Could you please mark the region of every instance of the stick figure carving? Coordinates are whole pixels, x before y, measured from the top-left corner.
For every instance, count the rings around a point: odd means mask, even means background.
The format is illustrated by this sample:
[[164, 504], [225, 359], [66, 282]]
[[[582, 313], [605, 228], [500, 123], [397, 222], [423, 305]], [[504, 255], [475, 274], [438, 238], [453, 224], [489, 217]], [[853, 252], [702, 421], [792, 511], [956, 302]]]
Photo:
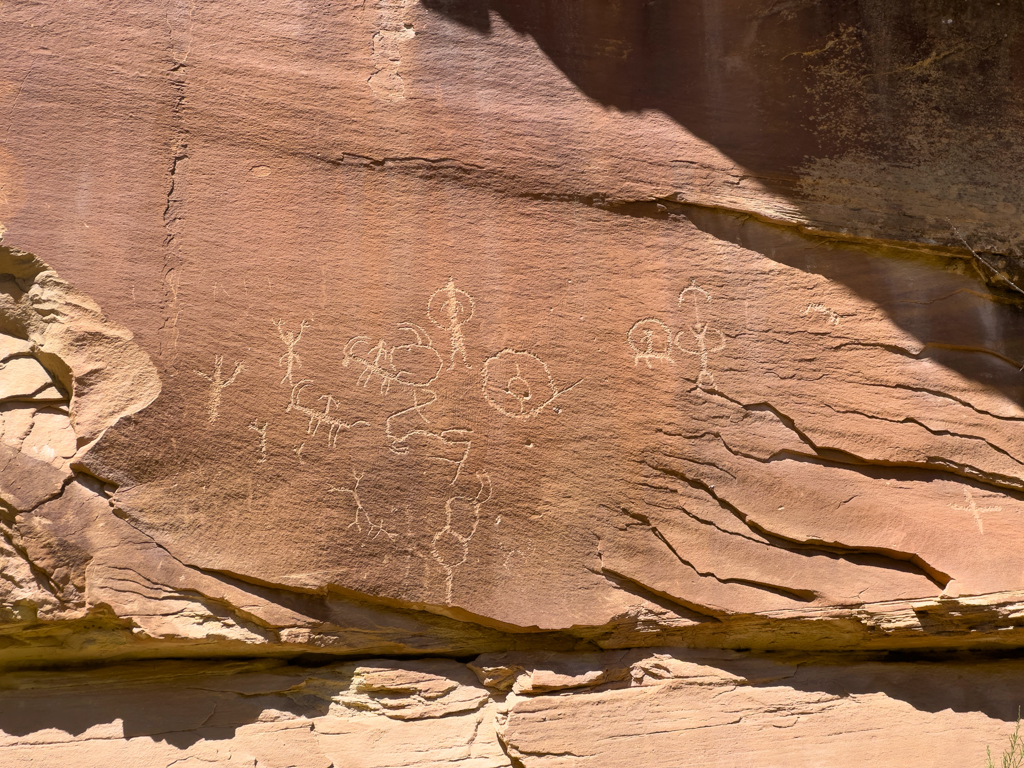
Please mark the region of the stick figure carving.
[[260, 457], [256, 463], [264, 463], [268, 460], [267, 441], [267, 429], [270, 422], [264, 422], [263, 427], [259, 426], [258, 419], [254, 419], [248, 428], [256, 433], [259, 437], [259, 445]]
[[627, 337], [627, 342], [634, 353], [634, 366], [638, 365], [641, 360], [645, 362], [648, 368], [652, 368], [651, 360], [666, 360], [672, 363], [671, 351], [673, 340], [671, 329], [662, 321], [654, 318], [647, 318], [638, 321], [630, 330]]
[[[684, 346], [681, 339], [685, 331], [681, 331], [675, 336], [674, 343], [682, 352], [699, 358], [700, 364], [700, 369], [697, 380], [697, 387], [706, 390], [713, 389], [715, 385], [714, 377], [709, 368], [709, 354], [724, 350], [726, 343], [725, 335], [718, 329], [711, 327], [709, 323], [702, 320], [700, 310], [701, 304], [709, 304], [712, 300], [711, 295], [697, 284], [695, 279], [691, 279], [690, 285], [679, 294], [679, 303], [681, 307], [687, 294], [692, 294], [694, 301], [695, 322], [690, 326], [690, 331], [695, 338], [697, 349], [693, 350]], [[709, 332], [718, 336], [718, 343], [713, 346], [709, 346], [707, 336]], [[704, 301], [699, 301], [702, 296]]]
[[[708, 322], [696, 322], [691, 327], [691, 332], [696, 340], [698, 350], [692, 350], [683, 346], [680, 340], [685, 331], [680, 331], [676, 336], [674, 343], [684, 353], [699, 357], [700, 363], [700, 371], [696, 382], [698, 387], [705, 390], [713, 389], [715, 384], [714, 376], [709, 369], [709, 357], [710, 353], [722, 351], [726, 346], [724, 334], [718, 329], [709, 327]], [[719, 343], [712, 347], [708, 347], [706, 338], [709, 331], [719, 335]]]
[[490, 405], [504, 415], [518, 419], [532, 418], [556, 399], [578, 385], [582, 379], [563, 389], [558, 390], [547, 364], [531, 353], [506, 348], [485, 361], [482, 374], [484, 395]]
[[280, 356], [278, 366], [284, 366], [286, 370], [280, 384], [293, 384], [293, 372], [302, 367], [301, 359], [295, 349], [301, 340], [303, 333], [312, 323], [312, 319], [301, 321], [298, 333], [284, 330], [284, 320], [273, 321], [277, 328], [279, 336], [288, 350]]
[[243, 369], [243, 362], [236, 362], [231, 376], [226, 381], [223, 377], [223, 356], [216, 356], [214, 371], [212, 376], [197, 370], [193, 372], [211, 383], [208, 408], [208, 420], [212, 425], [219, 419], [219, 409], [223, 390], [233, 384]]
[[450, 604], [452, 597], [454, 570], [467, 561], [469, 552], [469, 545], [478, 528], [480, 520], [480, 507], [491, 499], [492, 489], [489, 474], [479, 472], [476, 476], [480, 487], [475, 497], [455, 496], [448, 499], [445, 504], [445, 525], [433, 536], [431, 554], [446, 573], [446, 603]]
[[983, 522], [981, 516], [982, 512], [1002, 511], [1002, 506], [984, 507], [978, 507], [976, 501], [968, 488], [964, 488], [963, 491], [967, 505], [965, 506], [954, 504], [949, 505], [952, 509], [971, 512], [977, 524], [980, 533], [984, 534], [983, 527]]
[[456, 354], [460, 355], [462, 362], [467, 368], [472, 367], [467, 363], [465, 341], [461, 328], [473, 317], [475, 306], [473, 298], [466, 292], [456, 288], [453, 279], [449, 278], [447, 284], [432, 295], [428, 303], [428, 318], [441, 329], [449, 332], [451, 352], [449, 371], [454, 369]]

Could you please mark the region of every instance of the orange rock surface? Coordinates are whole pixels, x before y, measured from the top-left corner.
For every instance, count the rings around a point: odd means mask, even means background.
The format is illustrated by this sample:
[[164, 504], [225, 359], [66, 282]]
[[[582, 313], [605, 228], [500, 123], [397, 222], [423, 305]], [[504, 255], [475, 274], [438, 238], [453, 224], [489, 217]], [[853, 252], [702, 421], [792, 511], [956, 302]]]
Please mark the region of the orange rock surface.
[[91, 1], [75, 4], [0, 3], [5, 46], [0, 75], [0, 661], [0, 765], [466, 765], [471, 766], [752, 765], [965, 766], [1003, 739], [1021, 703], [1016, 655], [1024, 643], [1024, 308], [1022, 11], [1018, 4], [629, 0], [396, 0], [229, 3]]

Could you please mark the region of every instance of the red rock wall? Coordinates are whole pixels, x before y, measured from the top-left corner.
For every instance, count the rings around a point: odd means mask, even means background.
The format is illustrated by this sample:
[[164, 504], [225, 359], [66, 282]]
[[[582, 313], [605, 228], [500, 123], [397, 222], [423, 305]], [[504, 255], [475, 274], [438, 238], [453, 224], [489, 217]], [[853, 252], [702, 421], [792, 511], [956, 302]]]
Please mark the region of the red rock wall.
[[[721, 731], [736, 753], [681, 731], [650, 752], [668, 763], [811, 765], [877, 727], [881, 746], [831, 764], [884, 765], [901, 734], [961, 732], [955, 747], [905, 750], [901, 765], [962, 765], [999, 740], [1015, 715], [1013, 687], [1000, 686], [989, 704], [947, 702], [930, 682], [914, 697], [867, 685], [853, 710], [812, 717], [807, 736], [777, 729], [844, 698], [842, 680], [958, 679], [971, 703], [1024, 638], [1024, 446], [1016, 429], [1024, 418], [1021, 228], [1022, 13], [1019, 4], [910, 3], [431, 0], [233, 4], [178, 0], [169, 3], [0, 4], [6, 50], [0, 66], [0, 575], [0, 664], [12, 670], [95, 662], [111, 665], [77, 682], [83, 692], [142, 673], [144, 658], [164, 665], [139, 695], [148, 701], [184, 677], [261, 673], [260, 658], [315, 660], [444, 657], [458, 660], [515, 651], [534, 678], [550, 653], [563, 653], [595, 691], [509, 703], [501, 686], [480, 689], [473, 729], [496, 734], [474, 759], [482, 765], [610, 765], [625, 761], [661, 718], [768, 718], [770, 727]], [[135, 765], [179, 759], [235, 765], [233, 733], [157, 750], [163, 713], [134, 738], [117, 706], [78, 732], [35, 714], [1, 727], [11, 759], [62, 762], [90, 727]], [[682, 659], [695, 648], [739, 652], [743, 664], [815, 663], [814, 682], [722, 704], [676, 669], [653, 687], [606, 671], [622, 659], [656, 658]], [[339, 763], [366, 750], [338, 735], [309, 765]], [[415, 725], [392, 725], [387, 711], [367, 726], [413, 744]], [[326, 711], [304, 709], [284, 719], [307, 738]], [[433, 692], [391, 680], [378, 690], [432, 702]], [[548, 705], [587, 725], [547, 733]], [[54, 701], [61, 672], [45, 671], [33, 700]], [[285, 765], [304, 749], [298, 741], [260, 763]], [[19, 712], [32, 681], [8, 685]], [[38, 754], [34, 733], [66, 733]], [[774, 722], [773, 695], [796, 720]], [[456, 760], [440, 753], [400, 765]]]

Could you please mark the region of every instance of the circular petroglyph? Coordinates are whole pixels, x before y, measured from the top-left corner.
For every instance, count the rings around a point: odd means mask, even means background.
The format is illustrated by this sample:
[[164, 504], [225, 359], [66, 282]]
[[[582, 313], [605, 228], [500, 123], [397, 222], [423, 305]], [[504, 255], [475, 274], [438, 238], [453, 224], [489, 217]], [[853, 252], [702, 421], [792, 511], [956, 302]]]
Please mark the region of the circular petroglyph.
[[505, 349], [485, 362], [483, 368], [483, 391], [488, 402], [501, 413], [509, 417], [523, 419], [533, 417], [560, 394], [546, 364], [536, 356], [527, 352]]

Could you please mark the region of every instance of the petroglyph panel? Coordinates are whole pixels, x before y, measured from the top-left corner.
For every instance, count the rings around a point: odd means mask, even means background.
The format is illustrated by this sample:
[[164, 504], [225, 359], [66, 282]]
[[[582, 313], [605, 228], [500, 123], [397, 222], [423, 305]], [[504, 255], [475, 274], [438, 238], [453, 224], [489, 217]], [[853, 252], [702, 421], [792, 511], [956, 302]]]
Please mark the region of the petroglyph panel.
[[[1020, 438], [1024, 320], [1012, 303], [979, 289], [971, 276], [927, 259], [890, 261], [863, 250], [816, 243], [724, 215], [642, 219], [642, 248], [628, 231], [607, 228], [609, 212], [548, 200], [514, 204], [482, 192], [464, 203], [481, 216], [442, 222], [427, 212], [421, 226], [454, 227], [455, 249], [420, 249], [412, 229], [400, 241], [384, 231], [339, 245], [338, 255], [304, 270], [297, 255], [279, 255], [292, 279], [281, 284], [240, 269], [236, 283], [218, 273], [217, 302], [225, 305], [215, 333], [181, 315], [176, 376], [167, 377], [168, 395], [144, 414], [109, 431], [84, 461], [104, 479], [120, 472], [113, 503], [120, 515], [190, 566], [226, 572], [284, 589], [336, 589], [396, 604], [468, 611], [500, 624], [547, 629], [606, 625], [641, 611], [696, 629], [738, 615], [785, 612], [806, 617], [873, 604], [1017, 590], [1024, 567], [1024, 448]], [[570, 218], [520, 248], [506, 233], [525, 232], [539, 209]], [[142, 434], [158, 458], [138, 467], [132, 446]], [[484, 221], [513, 227], [495, 240]], [[178, 290], [182, 308], [191, 302], [187, 279]], [[878, 288], [895, 279], [903, 287], [897, 295]], [[615, 257], [591, 259], [595, 242]], [[488, 258], [506, 266], [487, 273]]]

